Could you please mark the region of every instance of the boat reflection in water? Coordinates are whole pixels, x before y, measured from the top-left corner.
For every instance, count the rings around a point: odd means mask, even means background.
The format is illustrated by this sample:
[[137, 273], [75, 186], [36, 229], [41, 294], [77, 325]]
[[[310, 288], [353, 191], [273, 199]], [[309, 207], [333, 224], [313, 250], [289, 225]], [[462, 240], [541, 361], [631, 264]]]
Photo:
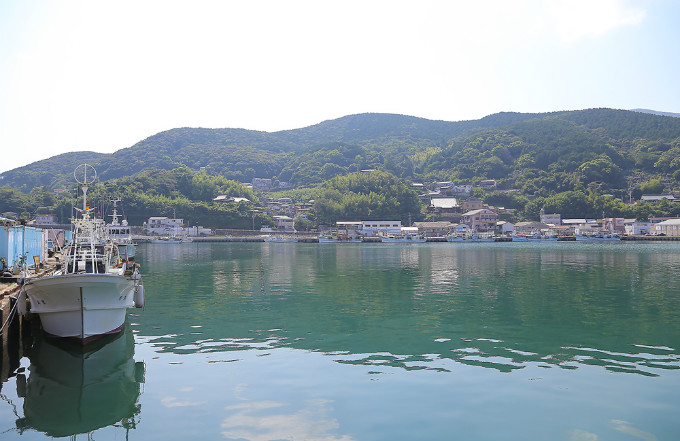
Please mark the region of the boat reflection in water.
[[30, 365], [24, 400], [24, 417], [17, 420], [17, 427], [21, 432], [32, 429], [54, 437], [68, 436], [91, 432], [101, 428], [114, 425], [128, 430], [135, 427], [141, 408], [139, 404], [140, 385], [144, 380], [144, 363], [134, 361], [134, 337], [128, 325], [122, 333], [105, 337], [84, 347], [71, 342], [48, 338], [39, 339], [29, 352]]

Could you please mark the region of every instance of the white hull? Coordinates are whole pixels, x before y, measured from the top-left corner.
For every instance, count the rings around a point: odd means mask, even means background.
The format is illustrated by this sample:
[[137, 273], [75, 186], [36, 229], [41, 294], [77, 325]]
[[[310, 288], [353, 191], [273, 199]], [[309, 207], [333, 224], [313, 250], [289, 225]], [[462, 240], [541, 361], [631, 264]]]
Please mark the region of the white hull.
[[350, 238], [344, 239], [332, 238], [320, 236], [319, 238], [318, 236], [319, 243], [362, 243], [362, 240], [359, 238]]
[[294, 243], [298, 242], [298, 239], [293, 237], [270, 236], [269, 236], [265, 238], [265, 242], [276, 243]]
[[493, 237], [479, 236], [447, 236], [447, 241], [450, 242], [476, 242], [474, 243], [481, 242], [494, 242]]
[[44, 277], [28, 281], [25, 286], [26, 293], [31, 302], [31, 312], [39, 314], [43, 328], [46, 333], [59, 337], [80, 339], [85, 342], [100, 336], [120, 331], [124, 325], [127, 309], [134, 306], [135, 281], [120, 274], [64, 274]]
[[32, 428], [53, 437], [68, 437], [91, 432], [100, 428], [115, 425], [126, 420], [130, 421], [140, 412], [136, 404], [139, 398], [143, 370], [134, 361], [134, 340], [130, 329], [125, 329], [123, 333], [109, 339], [103, 339], [84, 349], [65, 342], [49, 339], [41, 339], [27, 352], [31, 362], [23, 408], [25, 417], [20, 420], [22, 429]]
[[194, 242], [192, 240], [187, 238], [188, 239], [158, 239], [150, 240], [149, 243], [156, 244], [175, 244], [190, 243]]
[[403, 237], [382, 237], [382, 242], [387, 243], [425, 243], [427, 240], [423, 237], [418, 237], [407, 236]]

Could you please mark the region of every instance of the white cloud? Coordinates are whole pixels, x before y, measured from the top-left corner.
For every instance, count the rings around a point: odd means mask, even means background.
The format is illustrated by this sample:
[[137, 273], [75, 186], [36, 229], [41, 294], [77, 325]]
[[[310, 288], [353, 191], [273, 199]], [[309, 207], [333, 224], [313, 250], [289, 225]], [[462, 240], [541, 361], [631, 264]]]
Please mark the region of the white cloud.
[[597, 37], [622, 27], [637, 25], [642, 22], [646, 15], [645, 11], [637, 6], [633, 6], [622, 0], [560, 0], [562, 1], [549, 3], [552, 7], [548, 13], [548, 24], [561, 39], [566, 42], [572, 41], [587, 37]]
[[[223, 435], [229, 439], [245, 439], [249, 441], [287, 440], [306, 441], [353, 441], [352, 437], [345, 435], [335, 435], [328, 432], [338, 429], [339, 425], [335, 419], [328, 417], [328, 400], [312, 400], [307, 403], [307, 407], [291, 413], [284, 413], [285, 404], [271, 401], [251, 402], [228, 407], [225, 409], [234, 413], [222, 421]], [[271, 413], [276, 409], [280, 409], [280, 413]]]
[[184, 407], [199, 406], [206, 403], [205, 401], [201, 402], [193, 401], [179, 401], [177, 397], [168, 396], [161, 399], [161, 403], [166, 407], [170, 408], [175, 407]]

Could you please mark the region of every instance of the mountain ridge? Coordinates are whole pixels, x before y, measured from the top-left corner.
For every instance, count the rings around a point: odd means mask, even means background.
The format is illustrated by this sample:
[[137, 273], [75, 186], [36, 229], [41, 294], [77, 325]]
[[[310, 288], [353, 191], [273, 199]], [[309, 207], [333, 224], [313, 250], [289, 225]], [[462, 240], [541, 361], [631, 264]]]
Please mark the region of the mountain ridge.
[[[676, 149], [670, 145], [656, 148], [646, 145], [680, 138], [680, 118], [644, 112], [601, 108], [540, 113], [498, 112], [479, 119], [454, 122], [428, 119], [407, 115], [379, 113], [361, 113], [324, 121], [304, 128], [271, 132], [242, 129], [175, 128], [154, 134], [133, 145], [110, 154], [95, 154], [91, 152], [73, 152], [56, 156], [5, 172], [1, 184], [27, 192], [37, 186], [45, 185], [54, 188], [70, 186], [72, 167], [79, 162], [94, 163], [102, 180], [132, 176], [145, 170], [160, 169], [168, 170], [184, 166], [239, 181], [250, 181], [253, 177], [275, 178], [303, 185], [318, 183], [338, 175], [366, 168], [381, 168], [410, 179], [443, 178], [475, 179], [486, 178], [503, 179], [505, 173], [517, 174], [520, 155], [534, 156], [540, 166], [572, 172], [583, 163], [596, 160], [597, 155], [606, 155], [622, 170], [634, 169], [640, 165], [653, 172], [653, 165], [666, 154], [665, 173], [673, 173], [677, 167], [667, 152]], [[461, 151], [471, 148], [476, 154], [464, 156]], [[481, 145], [477, 138], [486, 139]]]

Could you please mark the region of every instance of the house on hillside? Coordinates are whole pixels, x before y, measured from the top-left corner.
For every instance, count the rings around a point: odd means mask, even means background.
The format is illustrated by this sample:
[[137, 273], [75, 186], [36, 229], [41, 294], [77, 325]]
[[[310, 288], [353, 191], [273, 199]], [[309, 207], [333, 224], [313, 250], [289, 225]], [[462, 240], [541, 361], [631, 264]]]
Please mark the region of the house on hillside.
[[432, 197], [430, 201], [429, 211], [440, 215], [446, 217], [451, 217], [456, 216], [460, 214], [460, 206], [457, 199], [452, 197]]
[[267, 191], [271, 190], [273, 186], [273, 182], [272, 179], [264, 178], [253, 178], [252, 181], [252, 185], [253, 189], [266, 192]]
[[677, 202], [678, 200], [672, 195], [642, 195], [641, 198], [641, 202], [648, 202], [655, 205], [659, 203], [663, 200], [665, 199], [669, 201], [670, 202]]
[[466, 212], [474, 210], [476, 210], [484, 208], [484, 206], [483, 201], [478, 198], [474, 197], [470, 197], [461, 204], [461, 208], [462, 212]]
[[472, 192], [472, 185], [466, 184], [462, 184], [460, 185], [453, 185], [451, 188], [451, 193], [455, 196], [469, 196]]
[[216, 203], [237, 203], [242, 202], [244, 201], [249, 202], [249, 198], [239, 197], [234, 197], [226, 195], [219, 195], [211, 200]]

